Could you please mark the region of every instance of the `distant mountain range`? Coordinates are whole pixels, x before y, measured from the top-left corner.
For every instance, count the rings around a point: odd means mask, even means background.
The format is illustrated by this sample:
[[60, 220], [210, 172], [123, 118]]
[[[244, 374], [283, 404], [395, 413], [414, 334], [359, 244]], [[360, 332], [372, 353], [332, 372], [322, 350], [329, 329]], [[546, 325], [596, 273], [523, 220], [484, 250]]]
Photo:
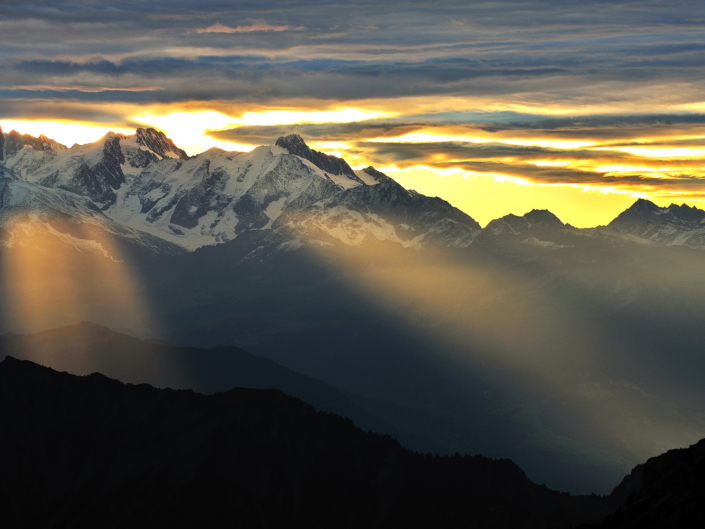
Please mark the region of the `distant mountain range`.
[[[491, 222], [483, 229], [470, 216], [442, 200], [407, 190], [392, 179], [373, 168], [354, 170], [342, 159], [310, 149], [297, 134], [279, 138], [274, 145], [259, 147], [248, 153], [227, 152], [214, 148], [190, 158], [162, 133], [152, 129], [138, 129], [133, 136], [110, 133], [95, 143], [68, 148], [44, 136], [37, 138], [12, 132], [1, 135], [0, 156], [5, 181], [22, 180], [23, 184], [10, 184], [10, 194], [45, 198], [51, 188], [55, 202], [66, 202], [64, 190], [89, 200], [93, 210], [103, 212], [106, 229], [115, 233], [114, 222], [125, 228], [122, 236], [141, 240], [159, 251], [179, 251], [172, 246], [155, 244], [151, 238], [134, 234], [138, 230], [188, 250], [226, 242], [247, 231], [275, 230], [287, 240], [287, 250], [304, 243], [357, 245], [372, 239], [395, 242], [405, 247], [466, 247], [472, 244], [515, 242], [551, 249], [580, 244], [595, 237], [618, 244], [681, 246], [705, 249], [705, 211], [675, 204], [663, 209], [642, 198], [605, 227], [580, 229], [564, 224], [550, 212], [535, 210], [521, 217], [509, 215]], [[4, 198], [2, 212], [5, 217], [27, 205]], [[56, 210], [79, 219], [84, 214], [77, 205], [64, 204]], [[46, 197], [39, 210], [47, 214], [54, 210]], [[96, 213], [89, 213], [86, 221], [95, 223]], [[23, 185], [22, 192], [11, 189]]]

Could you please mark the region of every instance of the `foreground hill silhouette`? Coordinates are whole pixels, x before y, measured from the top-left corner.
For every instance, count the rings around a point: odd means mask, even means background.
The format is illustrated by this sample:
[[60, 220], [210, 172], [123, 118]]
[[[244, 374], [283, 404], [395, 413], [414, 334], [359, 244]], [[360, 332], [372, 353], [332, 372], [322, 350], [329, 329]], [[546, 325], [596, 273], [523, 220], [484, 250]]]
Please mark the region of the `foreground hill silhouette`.
[[630, 495], [626, 503], [613, 516], [609, 516], [600, 526], [604, 528], [615, 529], [657, 528], [673, 528], [684, 529], [705, 527], [705, 439], [688, 448], [671, 450], [659, 456], [649, 459], [645, 464], [637, 466], [625, 481], [631, 480], [636, 491]]
[[399, 430], [353, 402], [349, 396], [324, 382], [289, 369], [269, 359], [256, 356], [236, 347], [216, 347], [208, 349], [175, 346], [164, 342], [157, 343], [138, 339], [91, 322], [82, 322], [74, 325], [27, 335], [14, 335], [0, 336], [0, 362], [8, 355], [18, 359], [28, 360], [53, 369], [77, 375], [87, 375], [97, 372], [125, 383], [146, 384], [162, 388], [189, 389], [206, 394], [226, 391], [236, 387], [259, 389], [278, 389], [286, 394], [299, 398], [312, 405], [318, 410], [337, 414], [352, 420], [360, 427], [393, 436], [418, 450], [448, 452], [442, 446], [424, 437]]
[[390, 437], [366, 433], [340, 417], [315, 411], [310, 405], [275, 390], [236, 389], [208, 396], [188, 391], [161, 390], [145, 385], [125, 385], [98, 374], [82, 377], [57, 372], [34, 363], [7, 357], [0, 365], [0, 525], [4, 527], [255, 527], [303, 526], [314, 527], [555, 527], [598, 521], [611, 511], [610, 499], [598, 497], [571, 497], [532, 483], [513, 462], [474, 456], [436, 457], [411, 453]]

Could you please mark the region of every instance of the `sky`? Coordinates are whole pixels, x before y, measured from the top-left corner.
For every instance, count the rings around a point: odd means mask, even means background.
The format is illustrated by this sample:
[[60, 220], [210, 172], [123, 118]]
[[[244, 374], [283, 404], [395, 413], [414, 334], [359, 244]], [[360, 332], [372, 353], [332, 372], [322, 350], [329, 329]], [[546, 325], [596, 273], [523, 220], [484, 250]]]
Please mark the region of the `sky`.
[[3, 130], [46, 135], [66, 145], [96, 141], [109, 130], [126, 133], [148, 125], [164, 131], [192, 156], [211, 147], [244, 151], [295, 131], [314, 149], [344, 157], [353, 167], [375, 166], [407, 187], [448, 200], [483, 224], [508, 213], [523, 214], [532, 209], [550, 209], [564, 221], [583, 228], [606, 223], [638, 198], [648, 198], [660, 205], [683, 203], [705, 207], [705, 4], [689, 1], [446, 1], [442, 2], [300, 1], [39, 1], [4, 1], [0, 7], [0, 125]]

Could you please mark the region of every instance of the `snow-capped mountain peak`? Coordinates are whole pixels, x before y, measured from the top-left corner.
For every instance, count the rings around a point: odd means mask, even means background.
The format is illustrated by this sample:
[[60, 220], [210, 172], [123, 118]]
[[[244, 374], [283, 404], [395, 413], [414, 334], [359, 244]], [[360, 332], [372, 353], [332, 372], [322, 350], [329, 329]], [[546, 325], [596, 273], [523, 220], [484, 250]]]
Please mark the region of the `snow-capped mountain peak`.
[[136, 131], [136, 141], [139, 145], [163, 158], [175, 158], [184, 160], [189, 158], [186, 152], [176, 146], [164, 133], [151, 128], [138, 128]]
[[275, 143], [276, 146], [286, 149], [289, 153], [309, 161], [322, 170], [332, 175], [343, 175], [360, 184], [363, 183], [344, 159], [329, 155], [310, 149], [301, 136], [297, 134], [291, 134], [287, 136], [278, 138]]
[[[202, 246], [227, 242], [247, 230], [294, 229], [298, 237], [308, 231], [315, 237], [326, 234], [347, 244], [359, 244], [368, 236], [416, 247], [429, 244], [466, 247], [481, 229], [475, 221], [443, 200], [408, 191], [392, 179], [371, 167], [355, 171], [343, 159], [310, 149], [301, 136], [294, 134], [281, 137], [272, 146], [261, 146], [247, 153], [211, 149], [190, 158], [161, 132], [151, 129], [138, 129], [134, 135], [109, 133], [93, 144], [76, 145], [69, 149], [49, 149], [50, 154], [19, 166], [14, 159], [3, 163], [13, 174], [45, 188], [56, 188], [88, 198], [108, 217], [121, 225], [153, 235], [192, 250]], [[334, 224], [339, 228], [312, 230], [312, 226], [329, 227]]]
[[441, 199], [429, 197], [406, 189], [391, 178], [369, 166], [363, 173], [376, 184], [358, 186], [346, 190], [296, 213], [288, 219], [287, 227], [295, 232], [309, 238], [321, 239], [332, 238], [349, 245], [359, 245], [371, 237], [381, 240], [396, 242], [404, 246], [418, 248], [428, 245], [451, 247], [467, 247], [481, 230], [480, 225], [469, 216]]

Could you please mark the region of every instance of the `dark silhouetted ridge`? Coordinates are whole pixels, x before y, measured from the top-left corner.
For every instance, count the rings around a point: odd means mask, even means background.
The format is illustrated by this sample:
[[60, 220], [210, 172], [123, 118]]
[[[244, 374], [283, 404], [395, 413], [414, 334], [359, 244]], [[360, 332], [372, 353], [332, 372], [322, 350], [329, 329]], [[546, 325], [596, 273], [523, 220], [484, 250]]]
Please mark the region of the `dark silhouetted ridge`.
[[599, 520], [607, 511], [605, 499], [597, 497], [570, 497], [531, 483], [513, 462], [474, 456], [435, 457], [407, 452], [392, 438], [364, 432], [338, 416], [316, 412], [312, 406], [274, 390], [237, 389], [207, 397], [190, 391], [159, 390], [146, 385], [125, 385], [97, 374], [78, 377], [7, 357], [0, 367], [0, 526], [16, 528], [71, 527], [79, 528], [156, 527], [359, 527], [556, 527]]
[[555, 244], [555, 241], [561, 242], [566, 235], [564, 231], [571, 228], [566, 225], [554, 214], [548, 210], [539, 210], [535, 209], [522, 216], [512, 214], [493, 220], [482, 230], [477, 239], [477, 243], [521, 242], [534, 241], [539, 243], [544, 240]]
[[705, 211], [685, 205], [672, 204], [667, 207], [660, 207], [650, 201], [644, 199], [640, 199], [614, 219], [608, 226], [611, 229], [628, 232], [647, 237], [654, 234], [650, 230], [657, 230], [661, 227], [670, 226], [680, 231], [701, 228], [705, 222]]
[[688, 448], [672, 450], [650, 459], [644, 465], [639, 465], [625, 481], [631, 477], [633, 493], [629, 497], [625, 505], [601, 524], [601, 527], [625, 529], [638, 528], [696, 528], [705, 527], [705, 439]]
[[392, 434], [405, 441], [429, 450], [443, 449], [436, 444], [421, 438], [401, 432], [354, 404], [347, 395], [319, 380], [293, 371], [269, 359], [256, 356], [236, 347], [217, 347], [210, 349], [180, 347], [140, 340], [88, 321], [34, 334], [0, 337], [0, 360], [8, 355], [35, 362], [48, 367], [78, 375], [87, 375], [96, 371], [126, 383], [147, 383], [154, 386], [193, 390], [205, 394], [227, 391], [235, 387], [259, 389], [276, 389], [305, 401], [319, 409], [353, 419], [359, 426], [379, 432]]

